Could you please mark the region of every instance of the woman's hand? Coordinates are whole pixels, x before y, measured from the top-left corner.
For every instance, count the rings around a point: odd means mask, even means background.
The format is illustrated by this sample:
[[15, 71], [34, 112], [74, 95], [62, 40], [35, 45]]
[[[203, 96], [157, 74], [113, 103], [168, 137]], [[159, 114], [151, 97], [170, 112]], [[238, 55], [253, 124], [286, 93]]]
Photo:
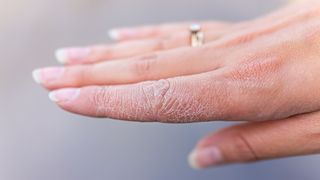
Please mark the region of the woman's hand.
[[257, 121], [283, 119], [275, 121], [250, 123], [230, 128], [207, 138], [200, 143], [190, 157], [192, 163], [198, 167], [205, 167], [216, 164], [247, 161], [319, 152], [317, 121], [320, 117], [316, 111], [320, 110], [320, 7], [318, 1], [310, 1], [306, 3], [298, 3], [267, 16], [251, 21], [236, 24], [211, 22], [203, 23], [207, 42], [205, 46], [198, 48], [188, 48], [189, 36], [186, 24], [169, 25], [112, 31], [112, 36], [122, 41], [115, 45], [65, 49], [57, 52], [59, 61], [69, 66], [40, 69], [34, 72], [35, 80], [51, 91], [50, 98], [65, 110], [79, 114], [97, 117], [106, 117], [136, 121], [154, 121], [170, 123], [195, 122], [214, 120]]

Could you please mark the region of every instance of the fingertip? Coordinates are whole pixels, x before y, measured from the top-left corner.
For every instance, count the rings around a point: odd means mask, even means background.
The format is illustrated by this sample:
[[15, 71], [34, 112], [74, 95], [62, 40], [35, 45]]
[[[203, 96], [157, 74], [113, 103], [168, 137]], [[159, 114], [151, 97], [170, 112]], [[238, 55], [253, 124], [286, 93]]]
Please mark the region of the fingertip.
[[192, 168], [197, 169], [205, 169], [205, 168], [217, 166], [223, 163], [223, 160], [221, 152], [219, 148], [215, 146], [210, 146], [212, 147], [209, 147], [198, 149], [193, 150], [190, 154], [188, 158], [189, 163]]
[[80, 89], [76, 88], [68, 88], [66, 89], [62, 89], [50, 92], [49, 95], [48, 94], [50, 100], [57, 103], [62, 103], [71, 102], [79, 97], [80, 93]]
[[194, 170], [199, 170], [203, 169], [199, 164], [197, 160], [197, 154], [195, 150], [194, 150], [189, 154], [188, 158], [188, 162], [191, 168], [196, 169]]
[[56, 49], [55, 56], [58, 62], [62, 64], [83, 63], [84, 63], [88, 61], [89, 58], [90, 60], [90, 56], [93, 51], [91, 47], [72, 47], [68, 48]]
[[34, 81], [37, 83], [42, 85], [48, 88], [55, 84], [62, 79], [65, 69], [66, 68], [60, 67], [47, 67], [45, 68], [37, 69], [32, 72], [32, 76]]
[[119, 40], [120, 38], [119, 31], [115, 29], [112, 29], [108, 31], [109, 38], [113, 40]]
[[141, 31], [137, 29], [133, 28], [120, 28], [118, 29], [112, 29], [108, 31], [108, 33], [109, 37], [113, 40], [120, 41], [133, 39], [138, 38], [141, 36]]
[[37, 69], [33, 71], [32, 74], [33, 80], [38, 84], [42, 84], [43, 80], [42, 82], [41, 71], [40, 69]]
[[58, 102], [58, 100], [55, 95], [55, 92], [50, 92], [48, 95], [49, 99], [53, 102]]
[[55, 56], [58, 62], [62, 64], [66, 64], [68, 61], [68, 57], [67, 53], [65, 49], [57, 49], [55, 52]]

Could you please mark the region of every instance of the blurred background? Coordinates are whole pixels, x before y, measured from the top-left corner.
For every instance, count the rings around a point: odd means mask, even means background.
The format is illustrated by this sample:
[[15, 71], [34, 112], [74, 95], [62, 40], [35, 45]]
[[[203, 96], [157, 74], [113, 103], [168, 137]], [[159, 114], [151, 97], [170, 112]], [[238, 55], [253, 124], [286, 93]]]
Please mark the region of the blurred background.
[[31, 71], [36, 68], [49, 65], [57, 65], [53, 53], [56, 48], [74, 45], [87, 45], [97, 43], [109, 42], [107, 35], [107, 30], [114, 27], [136, 25], [174, 21], [215, 19], [237, 21], [252, 18], [268, 12], [284, 3], [280, 0], [195, 0], [191, 1], [179, 0], [68, 0], [0, 0], [0, 53], [1, 57], [0, 74], [0, 180], [88, 180], [123, 179], [156, 180], [171, 179], [192, 180], [196, 179], [207, 180], [217, 179], [224, 180], [238, 180], [257, 179], [261, 180], [278, 179], [301, 179], [316, 180], [320, 179], [320, 172], [317, 168], [320, 164], [320, 156], [311, 156], [277, 160], [244, 165], [234, 165], [202, 171], [197, 171], [190, 169], [187, 163], [187, 156], [199, 138], [210, 132], [231, 124], [218, 122], [181, 125], [171, 125], [153, 123], [149, 124], [124, 122], [107, 119], [97, 119], [82, 117], [64, 112], [48, 100], [46, 91], [33, 82], [31, 75]]

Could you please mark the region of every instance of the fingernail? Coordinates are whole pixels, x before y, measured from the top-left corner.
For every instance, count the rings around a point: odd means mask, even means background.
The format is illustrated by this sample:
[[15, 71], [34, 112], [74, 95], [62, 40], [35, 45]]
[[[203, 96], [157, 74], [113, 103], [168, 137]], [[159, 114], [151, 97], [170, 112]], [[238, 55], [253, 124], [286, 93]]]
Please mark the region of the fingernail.
[[91, 48], [69, 48], [65, 49], [60, 49], [56, 50], [55, 55], [57, 60], [62, 64], [64, 64], [72, 62], [81, 62], [87, 60], [91, 52]]
[[49, 99], [54, 102], [67, 102], [71, 101], [75, 99], [79, 96], [80, 92], [80, 89], [71, 88], [69, 89], [65, 89], [53, 91], [49, 93]]
[[109, 31], [108, 33], [110, 38], [114, 40], [120, 40], [136, 36], [138, 32], [138, 31], [134, 29], [129, 29], [130, 28], [126, 29], [114, 29]]
[[113, 29], [114, 30], [109, 30], [108, 34], [111, 39], [114, 40], [118, 40], [119, 38], [119, 34], [117, 30]]
[[217, 165], [223, 162], [222, 156], [220, 150], [216, 147], [210, 147], [208, 148], [197, 150], [192, 151], [189, 156], [188, 160], [191, 167], [195, 169], [203, 169], [208, 167]]
[[35, 70], [32, 72], [32, 76], [35, 82], [39, 84], [43, 83], [42, 82], [41, 74], [41, 70]]
[[37, 69], [32, 72], [32, 75], [35, 82], [39, 84], [48, 83], [52, 81], [54, 81], [62, 77], [64, 70], [64, 68], [56, 67], [50, 67], [52, 68]]

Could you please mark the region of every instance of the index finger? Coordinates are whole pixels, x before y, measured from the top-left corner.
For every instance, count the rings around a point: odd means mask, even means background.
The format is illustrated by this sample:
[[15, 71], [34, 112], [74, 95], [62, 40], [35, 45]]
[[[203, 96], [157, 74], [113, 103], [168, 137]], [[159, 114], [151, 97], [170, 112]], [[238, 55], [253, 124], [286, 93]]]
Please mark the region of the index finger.
[[252, 93], [250, 96], [241, 88], [236, 88], [226, 81], [223, 77], [219, 76], [219, 70], [202, 74], [174, 78], [156, 81], [152, 81], [129, 85], [109, 86], [95, 86], [85, 87], [78, 89], [64, 89], [53, 91], [50, 95], [51, 99], [64, 109], [71, 112], [83, 115], [97, 117], [106, 117], [110, 118], [134, 121], [177, 123], [184, 123], [215, 120], [249, 120], [258, 117], [261, 119], [266, 118], [261, 116], [261, 111], [266, 105], [259, 94]]
[[212, 119], [223, 118], [221, 114], [226, 114], [229, 110], [228, 105], [226, 92], [221, 81], [217, 79], [215, 82], [203, 86], [209, 74], [190, 77], [184, 77], [155, 81], [145, 82], [131, 85], [109, 86], [99, 87], [95, 86], [78, 89], [64, 89], [52, 92], [50, 97], [64, 109], [71, 112], [84, 115], [98, 117], [106, 117], [125, 120], [154, 122], [154, 121], [179, 123], [180, 122], [204, 121]]

